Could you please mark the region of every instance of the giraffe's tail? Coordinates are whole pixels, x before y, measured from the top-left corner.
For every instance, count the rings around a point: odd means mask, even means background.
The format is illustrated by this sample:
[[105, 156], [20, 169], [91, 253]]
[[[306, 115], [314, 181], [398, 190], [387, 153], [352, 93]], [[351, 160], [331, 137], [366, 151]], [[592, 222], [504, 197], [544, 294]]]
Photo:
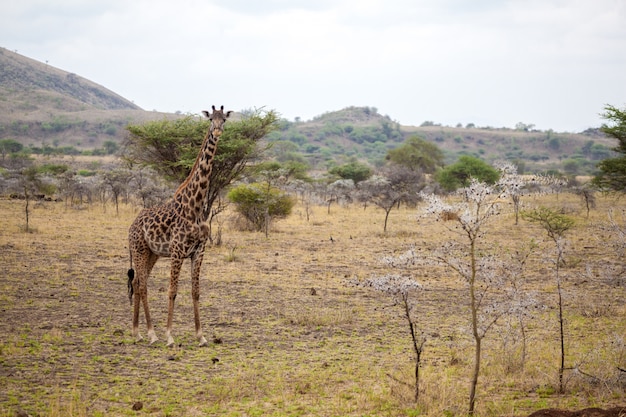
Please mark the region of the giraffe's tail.
[[128, 277], [128, 283], [127, 281], [128, 289], [128, 294], [129, 300], [132, 306], [132, 300], [134, 292], [133, 288], [133, 284], [134, 276], [135, 273], [134, 269], [130, 268], [127, 273]]
[[127, 273], [128, 279], [127, 283], [128, 289], [128, 295], [131, 306], [132, 304], [132, 299], [134, 292], [133, 287], [133, 283], [135, 272], [132, 266], [132, 253], [133, 252], [129, 253], [130, 257], [130, 268], [129, 268]]

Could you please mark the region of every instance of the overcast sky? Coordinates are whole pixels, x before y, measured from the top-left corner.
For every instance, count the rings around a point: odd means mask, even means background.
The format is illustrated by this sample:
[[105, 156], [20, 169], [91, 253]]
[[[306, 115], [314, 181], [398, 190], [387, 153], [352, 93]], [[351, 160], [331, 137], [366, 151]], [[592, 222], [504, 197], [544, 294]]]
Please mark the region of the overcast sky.
[[449, 125], [473, 123], [479, 126], [513, 127], [519, 122], [535, 125], [538, 129], [576, 132], [601, 125], [603, 106], [609, 104], [622, 108], [626, 105], [626, 1], [620, 0], [139, 0], [4, 0], [0, 6], [0, 46], [94, 81], [132, 101], [144, 109], [171, 112], [198, 113], [214, 104], [234, 110], [261, 108], [276, 110], [283, 118], [304, 120], [349, 106], [370, 106], [404, 125], [420, 125], [424, 120]]

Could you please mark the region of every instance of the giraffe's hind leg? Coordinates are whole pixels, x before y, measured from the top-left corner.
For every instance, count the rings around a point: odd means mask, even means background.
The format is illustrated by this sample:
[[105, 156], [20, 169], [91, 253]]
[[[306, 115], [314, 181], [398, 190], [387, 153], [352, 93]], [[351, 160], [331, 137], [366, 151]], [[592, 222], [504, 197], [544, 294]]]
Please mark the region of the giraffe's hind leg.
[[144, 311], [150, 344], [155, 343], [158, 339], [154, 330], [149, 309], [147, 287], [148, 278], [158, 258], [158, 256], [150, 252], [144, 259], [137, 259], [136, 263], [137, 273], [137, 278], [133, 281], [134, 297], [133, 324], [133, 335], [137, 341], [144, 340], [139, 331], [139, 316], [140, 304], [143, 304]]
[[139, 290], [139, 277], [137, 276], [132, 282], [131, 284], [133, 288], [133, 325], [132, 334], [136, 341], [141, 341], [143, 338], [139, 331], [139, 312], [140, 308], [141, 296]]

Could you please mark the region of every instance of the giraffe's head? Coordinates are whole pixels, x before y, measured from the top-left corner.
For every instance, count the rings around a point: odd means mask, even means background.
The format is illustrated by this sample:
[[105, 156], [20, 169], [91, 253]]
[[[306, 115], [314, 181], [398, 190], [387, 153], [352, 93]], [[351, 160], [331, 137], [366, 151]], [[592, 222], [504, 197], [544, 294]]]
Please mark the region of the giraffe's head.
[[202, 112], [205, 116], [211, 120], [211, 124], [209, 130], [213, 137], [218, 138], [222, 134], [226, 120], [228, 119], [232, 111], [224, 112], [224, 106], [222, 105], [220, 109], [217, 111], [214, 105], [212, 107], [213, 112], [212, 114], [205, 110]]

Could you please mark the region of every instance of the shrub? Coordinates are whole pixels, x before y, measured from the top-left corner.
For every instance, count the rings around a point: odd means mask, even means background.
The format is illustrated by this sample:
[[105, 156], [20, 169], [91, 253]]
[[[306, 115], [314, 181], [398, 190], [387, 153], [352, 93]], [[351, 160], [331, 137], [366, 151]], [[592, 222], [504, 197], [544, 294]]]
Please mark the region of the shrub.
[[228, 194], [228, 199], [236, 205], [237, 212], [244, 217], [253, 228], [258, 231], [267, 231], [271, 220], [275, 218], [283, 218], [290, 214], [295, 202], [291, 196], [277, 188], [265, 183], [254, 183], [252, 184], [242, 184], [232, 189]]

